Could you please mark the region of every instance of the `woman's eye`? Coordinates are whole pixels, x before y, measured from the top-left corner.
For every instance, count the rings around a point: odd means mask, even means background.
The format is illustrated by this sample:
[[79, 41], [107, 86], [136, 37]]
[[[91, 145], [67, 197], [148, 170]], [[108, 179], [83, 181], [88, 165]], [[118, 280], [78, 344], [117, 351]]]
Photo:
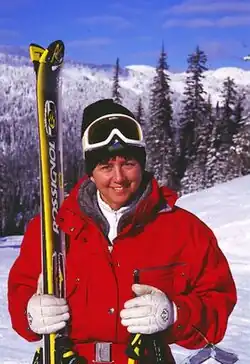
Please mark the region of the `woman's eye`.
[[100, 168], [103, 170], [107, 170], [111, 169], [111, 166], [109, 165], [104, 165]]

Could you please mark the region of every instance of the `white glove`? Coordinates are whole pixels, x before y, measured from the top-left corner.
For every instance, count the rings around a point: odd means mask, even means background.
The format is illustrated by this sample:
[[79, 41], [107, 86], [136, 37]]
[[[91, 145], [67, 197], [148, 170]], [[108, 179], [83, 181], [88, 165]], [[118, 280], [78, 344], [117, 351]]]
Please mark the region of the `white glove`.
[[167, 329], [174, 321], [174, 311], [173, 304], [162, 291], [154, 287], [148, 285], [132, 284], [132, 290], [138, 296], [125, 302], [124, 309], [120, 313], [121, 321], [122, 325], [127, 327], [128, 332], [132, 333], [151, 334]]
[[30, 328], [34, 332], [38, 334], [46, 334], [55, 333], [64, 327], [65, 327], [66, 323], [70, 316], [68, 311], [69, 309], [65, 299], [56, 297], [52, 295], [44, 294], [34, 294], [30, 299], [27, 306], [27, 316]]

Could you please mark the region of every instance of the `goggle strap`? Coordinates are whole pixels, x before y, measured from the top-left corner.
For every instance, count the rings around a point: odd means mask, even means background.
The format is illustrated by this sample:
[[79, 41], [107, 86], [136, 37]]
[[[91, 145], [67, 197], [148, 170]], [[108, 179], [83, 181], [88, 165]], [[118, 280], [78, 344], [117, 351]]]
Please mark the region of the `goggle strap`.
[[109, 117], [112, 121], [112, 118], [118, 118], [120, 117], [129, 119], [135, 122], [140, 129], [140, 125], [137, 120], [130, 116], [125, 114], [115, 113], [112, 114], [107, 114], [100, 117], [96, 119], [90, 124], [86, 130], [90, 128], [94, 124], [99, 121], [105, 119], [109, 119]]

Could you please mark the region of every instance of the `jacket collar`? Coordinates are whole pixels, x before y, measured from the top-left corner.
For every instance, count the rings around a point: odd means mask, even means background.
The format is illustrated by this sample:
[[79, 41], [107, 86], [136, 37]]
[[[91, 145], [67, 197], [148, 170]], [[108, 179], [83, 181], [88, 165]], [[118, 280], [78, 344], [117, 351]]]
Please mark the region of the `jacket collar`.
[[134, 222], [138, 225], [144, 225], [155, 218], [158, 213], [165, 212], [170, 212], [174, 207], [176, 201], [178, 197], [176, 192], [164, 186], [160, 188], [155, 178], [151, 178], [150, 184], [151, 188], [150, 194], [148, 194], [146, 198], [142, 199], [138, 204], [134, 216]]
[[[64, 201], [62, 207], [60, 208], [56, 219], [59, 226], [65, 233], [75, 238], [79, 235], [82, 230], [86, 228], [89, 224], [95, 225], [103, 231], [106, 236], [108, 233], [108, 224], [106, 219], [100, 212], [97, 201], [96, 194], [96, 189], [94, 184], [86, 175], [78, 182], [69, 195]], [[130, 209], [126, 212], [120, 221], [119, 230], [126, 234], [132, 227], [137, 228], [141, 227], [155, 218], [158, 213], [172, 210], [177, 199], [177, 193], [165, 187], [160, 187], [155, 179], [148, 173], [145, 174], [144, 186], [141, 192], [132, 204]]]

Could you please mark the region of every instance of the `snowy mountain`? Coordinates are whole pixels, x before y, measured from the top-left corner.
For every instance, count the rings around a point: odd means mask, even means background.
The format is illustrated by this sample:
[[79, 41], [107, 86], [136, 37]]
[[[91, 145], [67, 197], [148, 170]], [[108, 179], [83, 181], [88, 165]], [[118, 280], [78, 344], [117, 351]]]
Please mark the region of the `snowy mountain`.
[[[249, 342], [250, 332], [250, 292], [249, 288], [250, 272], [250, 234], [249, 230], [250, 222], [250, 176], [245, 176], [200, 192], [184, 196], [179, 200], [178, 205], [194, 213], [212, 228], [218, 240], [220, 247], [228, 259], [236, 284], [238, 295], [238, 302], [230, 318], [226, 334], [222, 342], [218, 344], [218, 347], [238, 354], [240, 364], [249, 364], [250, 350]], [[0, 338], [1, 364], [27, 364], [31, 363], [34, 352], [38, 343], [29, 343], [20, 338], [11, 328], [10, 322], [7, 309], [6, 287], [8, 272], [14, 260], [18, 254], [21, 237], [6, 237], [0, 239]], [[172, 348], [177, 364], [183, 363], [185, 358], [196, 352], [173, 345]], [[214, 359], [210, 359], [203, 364], [219, 364]]]
[[[64, 105], [69, 106], [74, 99], [74, 108], [83, 107], [87, 104], [98, 99], [111, 96], [111, 91], [113, 72], [113, 65], [102, 65], [86, 64], [70, 60], [66, 60], [62, 75], [63, 79], [63, 96], [65, 96]], [[0, 96], [4, 95], [4, 91], [9, 88], [12, 83], [15, 90], [19, 88], [20, 81], [23, 88], [34, 89], [34, 76], [31, 63], [28, 57], [28, 52], [23, 48], [0, 47]], [[154, 67], [142, 65], [130, 65], [121, 70], [121, 75], [120, 79], [121, 91], [125, 105], [135, 109], [140, 95], [142, 97], [144, 108], [147, 109], [148, 103], [150, 85], [155, 74]], [[204, 87], [206, 92], [211, 95], [211, 98], [214, 105], [220, 100], [221, 87], [224, 80], [228, 77], [233, 78], [238, 86], [247, 93], [248, 97], [245, 105], [249, 104], [250, 96], [249, 88], [250, 80], [250, 71], [237, 68], [228, 67], [215, 70], [210, 70], [204, 73]], [[173, 92], [174, 110], [178, 113], [181, 97], [183, 93], [186, 73], [170, 73], [171, 87]]]

